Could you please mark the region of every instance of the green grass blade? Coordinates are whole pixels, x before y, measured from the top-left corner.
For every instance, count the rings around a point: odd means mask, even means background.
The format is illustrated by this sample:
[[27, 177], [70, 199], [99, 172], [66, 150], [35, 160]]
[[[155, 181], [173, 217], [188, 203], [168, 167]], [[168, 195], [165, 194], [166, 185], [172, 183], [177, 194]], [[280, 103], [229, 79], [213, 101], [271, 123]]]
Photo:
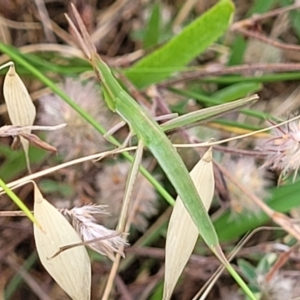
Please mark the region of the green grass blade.
[[273, 82], [282, 81], [299, 80], [300, 78], [300, 72], [292, 72], [288, 73], [268, 74], [266, 74], [259, 76], [252, 76], [246, 77], [238, 75], [216, 77], [212, 77], [200, 78], [199, 81], [213, 83], [218, 83], [227, 84], [241, 82]]
[[[10, 45], [4, 45], [12, 53], [14, 53], [27, 61], [36, 68], [43, 72], [53, 72], [70, 76], [74, 76], [74, 74], [78, 74], [84, 72], [92, 70], [91, 66], [84, 60], [79, 58], [74, 58], [72, 59], [64, 57], [59, 57], [64, 61], [60, 66], [52, 61], [56, 54], [53, 52], [46, 53], [46, 55], [42, 55], [45, 53], [35, 53], [37, 54], [30, 53], [26, 53], [26, 54], [19, 52], [19, 50]], [[18, 71], [19, 75], [22, 75], [22, 73], [25, 70], [21, 68]]]
[[230, 85], [216, 92], [211, 96], [223, 102], [227, 102], [235, 100], [250, 95], [259, 91], [263, 88], [261, 83], [253, 82], [241, 82], [243, 83], [238, 83]]
[[[231, 20], [234, 9], [232, 2], [228, 0], [221, 0], [211, 9], [205, 13], [196, 20], [184, 28], [180, 34], [172, 39], [166, 44], [151, 54], [147, 56], [125, 72], [126, 76], [139, 88], [145, 87], [151, 84], [159, 82], [169, 76], [172, 72], [169, 71], [161, 72], [161, 68], [172, 68], [173, 72], [181, 70], [184, 66], [205, 50], [225, 32]], [[150, 68], [154, 71], [151, 73], [144, 73], [144, 69], [148, 69]]]
[[[203, 103], [208, 106], [223, 104], [223, 100], [214, 97], [214, 95], [210, 96], [207, 96], [198, 92], [192, 91], [175, 89], [175, 88], [168, 89], [177, 94], [185, 96], [189, 98], [191, 98], [198, 101], [198, 102]], [[258, 110], [250, 109], [244, 108], [246, 109], [241, 109], [241, 113], [242, 113], [249, 116], [254, 116], [258, 118], [263, 120], [270, 119], [275, 119], [273, 118], [275, 117], [270, 114], [259, 111]]]
[[0, 179], [0, 186], [14, 203], [21, 209], [24, 213], [33, 223], [38, 224], [37, 220], [36, 220], [31, 212], [18, 196], [9, 188], [7, 186], [1, 178]]
[[258, 300], [250, 289], [249, 287], [243, 280], [235, 270], [229, 263], [226, 267], [227, 270], [239, 285], [244, 292], [249, 298], [249, 299], [254, 300]]
[[244, 53], [247, 46], [247, 41], [241, 36], [237, 36], [235, 40], [232, 44], [231, 49], [231, 53], [230, 58], [227, 64], [229, 66], [242, 64], [243, 63]]
[[237, 108], [245, 105], [259, 98], [256, 96], [252, 96], [250, 97], [239, 100], [211, 107], [186, 114], [169, 121], [161, 125], [162, 129], [165, 131], [188, 125], [192, 123], [207, 119], [226, 112]]

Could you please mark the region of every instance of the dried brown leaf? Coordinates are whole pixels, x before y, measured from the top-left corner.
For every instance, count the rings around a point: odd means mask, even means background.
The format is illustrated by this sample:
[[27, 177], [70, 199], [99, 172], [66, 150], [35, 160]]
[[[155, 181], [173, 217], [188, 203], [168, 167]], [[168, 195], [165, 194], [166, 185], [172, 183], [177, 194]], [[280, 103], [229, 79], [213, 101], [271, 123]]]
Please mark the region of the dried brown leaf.
[[48, 151], [57, 152], [57, 149], [39, 138], [39, 137], [34, 134], [29, 133], [20, 133], [19, 135], [27, 140], [32, 144], [38, 147]]

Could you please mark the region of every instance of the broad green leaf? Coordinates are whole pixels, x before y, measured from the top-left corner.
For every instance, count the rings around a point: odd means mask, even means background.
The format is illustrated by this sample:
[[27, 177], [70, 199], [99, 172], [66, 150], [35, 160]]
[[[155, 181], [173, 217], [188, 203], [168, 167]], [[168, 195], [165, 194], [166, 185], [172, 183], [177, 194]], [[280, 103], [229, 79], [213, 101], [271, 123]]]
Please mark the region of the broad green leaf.
[[164, 79], [173, 73], [180, 70], [188, 63], [204, 51], [224, 33], [228, 27], [230, 23], [234, 9], [232, 2], [228, 0], [221, 0], [211, 9], [183, 29], [181, 33], [172, 39], [166, 44], [141, 60], [125, 72], [126, 76], [139, 88], [145, 87], [151, 84], [156, 83]]

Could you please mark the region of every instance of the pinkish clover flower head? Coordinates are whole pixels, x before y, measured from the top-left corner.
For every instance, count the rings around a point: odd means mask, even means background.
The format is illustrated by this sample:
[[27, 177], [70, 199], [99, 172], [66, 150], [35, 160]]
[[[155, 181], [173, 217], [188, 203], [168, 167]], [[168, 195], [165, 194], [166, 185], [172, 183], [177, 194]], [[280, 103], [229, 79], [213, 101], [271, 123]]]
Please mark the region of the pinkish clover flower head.
[[282, 126], [272, 129], [272, 136], [261, 143], [258, 147], [259, 150], [263, 152], [266, 156], [265, 162], [263, 166], [268, 167], [274, 170], [276, 169], [281, 171], [283, 175], [291, 171], [295, 171], [295, 177], [300, 167], [300, 121], [293, 121]]
[[[47, 132], [46, 140], [50, 144], [54, 146], [58, 149], [58, 153], [61, 153], [67, 160], [95, 153], [105, 149], [106, 147], [106, 142], [99, 132], [98, 132], [72, 108], [57, 95], [53, 94], [41, 97], [39, 102], [41, 107], [39, 118], [41, 124], [46, 125], [53, 125], [67, 123], [66, 127], [58, 132]], [[67, 78], [63, 85], [63, 89], [67, 95], [91, 116], [103, 126], [108, 128], [112, 127], [116, 120], [115, 116], [107, 108], [96, 85], [92, 80], [85, 83], [79, 80]]]

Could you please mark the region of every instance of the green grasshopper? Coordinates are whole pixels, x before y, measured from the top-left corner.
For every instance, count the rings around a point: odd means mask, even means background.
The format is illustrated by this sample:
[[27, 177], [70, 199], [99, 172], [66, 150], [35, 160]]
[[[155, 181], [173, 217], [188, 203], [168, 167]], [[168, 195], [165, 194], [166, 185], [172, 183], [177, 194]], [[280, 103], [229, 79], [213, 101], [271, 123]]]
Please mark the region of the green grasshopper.
[[[146, 146], [154, 156], [179, 195], [192, 219], [196, 225], [200, 234], [205, 242], [211, 250], [219, 259], [231, 274], [239, 283], [242, 288], [251, 299], [256, 299], [249, 289], [228, 262], [223, 253], [219, 243], [218, 238], [213, 225], [190, 176], [181, 158], [161, 127], [153, 119], [150, 114], [133, 99], [123, 88], [119, 83], [108, 66], [97, 53], [95, 48], [77, 11], [74, 6], [72, 6], [75, 18], [78, 24], [80, 32], [79, 32], [70, 18], [66, 15], [69, 24], [81, 48], [88, 59], [102, 85], [105, 100], [109, 108], [114, 112], [118, 113], [130, 128], [131, 132], [135, 134], [139, 140], [139, 146]], [[172, 123], [166, 129], [176, 127], [176, 124]]]
[[[217, 235], [210, 219], [205, 209], [187, 170], [181, 158], [172, 144], [158, 124], [153, 119], [147, 111], [142, 107], [126, 92], [113, 75], [111, 70], [108, 66], [97, 53], [95, 47], [90, 40], [89, 36], [81, 19], [74, 6], [73, 11], [81, 33], [81, 35], [75, 26], [68, 16], [66, 16], [69, 23], [81, 47], [94, 69], [98, 78], [102, 84], [106, 103], [111, 110], [119, 114], [128, 125], [132, 131], [152, 153], [185, 204], [186, 208], [197, 226], [200, 234], [208, 246], [215, 252], [219, 246]], [[187, 190], [189, 195], [187, 198]]]

